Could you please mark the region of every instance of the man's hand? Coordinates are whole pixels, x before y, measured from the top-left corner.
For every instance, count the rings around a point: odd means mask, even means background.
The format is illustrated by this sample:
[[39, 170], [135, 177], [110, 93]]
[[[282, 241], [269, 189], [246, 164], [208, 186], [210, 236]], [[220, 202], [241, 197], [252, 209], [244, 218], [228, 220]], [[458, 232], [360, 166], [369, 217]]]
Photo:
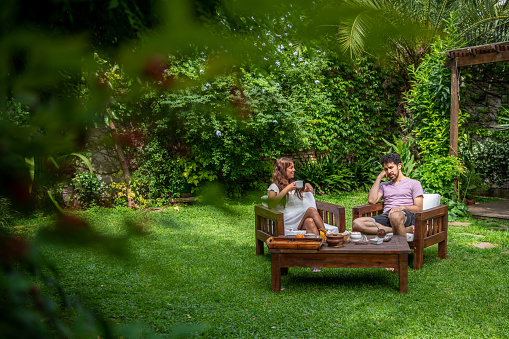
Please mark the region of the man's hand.
[[379, 174], [377, 179], [381, 180], [380, 181], [385, 178], [386, 180], [388, 177], [387, 172], [384, 168], [384, 170], [381, 170], [383, 171]]
[[390, 217], [393, 212], [402, 211], [406, 208], [403, 207], [396, 207], [392, 208], [389, 212], [388, 217]]

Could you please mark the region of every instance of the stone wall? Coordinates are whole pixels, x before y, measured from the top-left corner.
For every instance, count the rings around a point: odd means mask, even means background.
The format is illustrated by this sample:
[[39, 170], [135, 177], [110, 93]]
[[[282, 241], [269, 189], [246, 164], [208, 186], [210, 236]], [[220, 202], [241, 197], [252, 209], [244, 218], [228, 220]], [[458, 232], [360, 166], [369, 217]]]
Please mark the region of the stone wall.
[[90, 130], [88, 137], [86, 148], [91, 154], [89, 159], [95, 172], [99, 175], [106, 184], [110, 184], [113, 182], [118, 182], [122, 181], [122, 175], [120, 163], [117, 154], [115, 150], [113, 141], [107, 128], [101, 128]]

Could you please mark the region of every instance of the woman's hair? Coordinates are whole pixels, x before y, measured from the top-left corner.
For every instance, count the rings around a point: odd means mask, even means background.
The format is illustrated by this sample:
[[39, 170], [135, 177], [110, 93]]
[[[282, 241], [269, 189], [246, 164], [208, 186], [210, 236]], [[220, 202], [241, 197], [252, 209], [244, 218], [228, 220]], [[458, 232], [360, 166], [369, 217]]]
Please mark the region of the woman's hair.
[[[289, 166], [294, 163], [293, 159], [284, 157], [282, 157], [276, 161], [272, 177], [272, 181], [278, 188], [280, 192], [289, 184], [294, 180], [289, 181], [286, 175], [286, 171]], [[296, 187], [295, 193], [298, 198], [302, 200], [303, 198], [302, 193], [302, 189]], [[281, 200], [281, 204], [284, 206], [286, 205], [287, 197], [286, 196]]]

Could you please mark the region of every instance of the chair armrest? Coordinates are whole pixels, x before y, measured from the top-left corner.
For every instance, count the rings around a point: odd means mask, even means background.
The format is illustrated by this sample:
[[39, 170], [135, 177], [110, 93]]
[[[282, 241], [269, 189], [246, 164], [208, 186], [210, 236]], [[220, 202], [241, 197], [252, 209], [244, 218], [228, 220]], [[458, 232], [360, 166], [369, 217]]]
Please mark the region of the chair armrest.
[[[439, 206], [415, 213], [415, 222], [414, 239], [414, 243], [418, 243], [424, 241], [426, 246], [428, 246], [426, 238], [436, 237], [441, 234], [447, 236], [448, 222], [448, 205], [441, 205]], [[430, 242], [431, 245], [434, 242]]]
[[368, 204], [355, 207], [353, 207], [352, 212], [352, 220], [354, 220], [358, 218], [368, 216], [372, 216], [382, 214], [383, 208], [383, 203], [378, 203], [376, 204]]
[[446, 205], [442, 205], [418, 212], [415, 213], [416, 220], [419, 217], [421, 221], [427, 220], [438, 217], [443, 216], [448, 214], [448, 206]]
[[[257, 230], [270, 234], [272, 236], [284, 235], [284, 216], [282, 212], [260, 205], [255, 205], [255, 215], [256, 221], [255, 225]], [[274, 230], [270, 230], [272, 229], [271, 225], [267, 225], [269, 220], [274, 224]]]
[[317, 200], [316, 203], [317, 209], [322, 217], [322, 220], [326, 223], [332, 225], [337, 226], [340, 232], [344, 232], [346, 229], [346, 225], [345, 208], [342, 206]]

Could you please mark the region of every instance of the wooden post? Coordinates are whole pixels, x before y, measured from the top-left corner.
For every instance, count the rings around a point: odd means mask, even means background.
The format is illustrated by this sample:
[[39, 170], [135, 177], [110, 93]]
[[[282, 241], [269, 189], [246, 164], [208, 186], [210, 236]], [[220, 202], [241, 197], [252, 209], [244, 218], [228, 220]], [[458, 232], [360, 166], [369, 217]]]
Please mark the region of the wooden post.
[[459, 69], [457, 66], [457, 61], [455, 58], [452, 62], [451, 71], [452, 69], [451, 80], [451, 101], [450, 124], [450, 145], [449, 154], [453, 156], [458, 156], [458, 144], [459, 106], [459, 90], [458, 73]]

